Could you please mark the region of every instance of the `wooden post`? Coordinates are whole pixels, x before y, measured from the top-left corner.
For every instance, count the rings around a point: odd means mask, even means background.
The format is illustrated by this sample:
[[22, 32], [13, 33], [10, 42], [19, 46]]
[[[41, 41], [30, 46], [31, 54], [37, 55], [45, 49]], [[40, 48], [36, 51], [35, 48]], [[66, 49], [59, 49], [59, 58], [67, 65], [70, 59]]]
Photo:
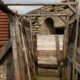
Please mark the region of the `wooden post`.
[[[23, 51], [24, 51], [25, 59], [26, 60], [26, 64], [27, 64], [28, 79], [29, 78], [29, 80], [32, 80], [32, 78], [31, 78], [30, 67], [29, 67], [28, 53], [27, 53], [27, 48], [25, 43], [25, 37], [23, 33], [23, 29], [22, 28], [23, 28], [23, 21], [21, 26], [21, 35], [23, 36], [21, 38], [22, 38]], [[22, 20], [21, 20], [22, 21]]]
[[14, 23], [11, 23], [10, 26], [11, 39], [12, 47], [13, 56], [14, 66], [15, 79], [16, 80], [21, 80], [20, 67], [18, 57], [17, 49], [16, 36], [15, 31], [15, 27]]
[[77, 19], [76, 32], [74, 45], [73, 54], [73, 71], [72, 76], [72, 80], [75, 80], [75, 72], [76, 60], [77, 47], [78, 36], [78, 32], [79, 24], [79, 6], [77, 6], [76, 10], [77, 8], [77, 12], [76, 15]]
[[67, 19], [67, 23], [65, 27], [64, 36], [63, 49], [63, 53], [64, 57], [63, 55], [64, 59], [63, 68], [62, 76], [62, 80], [66, 80], [66, 75], [65, 77], [66, 73], [66, 59], [67, 55], [68, 43], [69, 30], [69, 27], [70, 17], [68, 13]]
[[56, 35], [56, 48], [57, 56], [58, 66], [59, 76], [60, 74], [60, 48], [59, 41], [59, 37], [60, 36]]
[[25, 72], [23, 59], [23, 54], [20, 49], [19, 46], [22, 47], [21, 43], [20, 30], [18, 24], [18, 23], [17, 19], [15, 23], [16, 27], [16, 33], [17, 45], [18, 45], [17, 48], [19, 60], [20, 67], [21, 75], [22, 80], [26, 80]]

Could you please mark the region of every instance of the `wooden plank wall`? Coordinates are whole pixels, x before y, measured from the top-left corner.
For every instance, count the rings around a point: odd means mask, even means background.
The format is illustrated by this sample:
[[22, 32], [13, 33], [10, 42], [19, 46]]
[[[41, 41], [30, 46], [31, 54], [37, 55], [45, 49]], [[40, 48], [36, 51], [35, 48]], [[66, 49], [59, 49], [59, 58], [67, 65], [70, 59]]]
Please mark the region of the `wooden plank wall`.
[[2, 46], [3, 47], [7, 41], [8, 41], [10, 36], [9, 33], [10, 33], [9, 30], [9, 24], [8, 15], [0, 10], [0, 50]]

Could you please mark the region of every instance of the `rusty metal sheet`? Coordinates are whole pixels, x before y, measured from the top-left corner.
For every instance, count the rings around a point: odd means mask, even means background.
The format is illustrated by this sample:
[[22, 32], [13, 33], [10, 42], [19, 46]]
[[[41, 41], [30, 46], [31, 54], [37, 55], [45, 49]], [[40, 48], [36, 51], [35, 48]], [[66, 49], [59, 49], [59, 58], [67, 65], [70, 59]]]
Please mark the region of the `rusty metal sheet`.
[[9, 34], [9, 31], [0, 31], [0, 34]]
[[0, 19], [0, 23], [1, 22], [7, 21], [8, 23], [8, 19]]
[[5, 25], [3, 24], [8, 25], [8, 22], [3, 21], [5, 22], [0, 22], [0, 25]]
[[9, 26], [9, 22], [7, 14], [1, 11], [0, 12], [0, 51], [1, 49], [5, 44], [7, 40], [8, 42], [10, 35]]
[[0, 23], [1, 22], [7, 21], [8, 23], [8, 19], [0, 19]]
[[0, 16], [0, 19], [8, 19], [8, 16]]
[[1, 34], [0, 33], [0, 37], [3, 37], [1, 38], [5, 37], [9, 37], [9, 34], [3, 34], [5, 35]]
[[1, 27], [4, 28], [2, 27], [6, 28], [5, 27], [8, 28], [9, 28], [9, 26], [4, 24], [5, 25], [0, 25], [0, 29]]
[[3, 37], [5, 38], [0, 38], [0, 41], [8, 41], [10, 39], [7, 37]]
[[23, 19], [23, 23], [25, 27], [30, 28], [30, 21], [25, 19]]
[[0, 12], [0, 16], [7, 16], [7, 14]]
[[0, 27], [0, 31], [9, 31], [9, 28], [8, 28], [4, 27], [6, 28]]

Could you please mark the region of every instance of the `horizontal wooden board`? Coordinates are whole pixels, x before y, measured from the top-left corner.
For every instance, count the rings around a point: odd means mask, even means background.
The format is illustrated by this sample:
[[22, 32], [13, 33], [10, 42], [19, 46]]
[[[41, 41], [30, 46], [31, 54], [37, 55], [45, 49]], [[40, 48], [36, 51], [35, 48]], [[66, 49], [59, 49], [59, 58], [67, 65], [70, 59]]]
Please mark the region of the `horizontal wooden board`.
[[[56, 35], [37, 35], [37, 50], [56, 50]], [[59, 39], [59, 44], [60, 50], [63, 50], [63, 35], [58, 35]]]
[[53, 56], [49, 56], [45, 57], [41, 56], [38, 56], [38, 64], [44, 64], [53, 65], [57, 65], [57, 58]]
[[[56, 51], [52, 51], [51, 49], [51, 51], [45, 50], [39, 50], [36, 52], [36, 56], [57, 56], [57, 55]], [[60, 59], [63, 59], [63, 51], [60, 51]]]
[[62, 80], [58, 77], [38, 77], [38, 79], [36, 80]]
[[[59, 75], [59, 70], [57, 68], [54, 69], [53, 68], [38, 68], [38, 72], [39, 74], [46, 75], [48, 77], [49, 75], [53, 75], [53, 78], [54, 78], [54, 75], [56, 77], [56, 76], [61, 76]], [[48, 76], [47, 75], [48, 75]]]

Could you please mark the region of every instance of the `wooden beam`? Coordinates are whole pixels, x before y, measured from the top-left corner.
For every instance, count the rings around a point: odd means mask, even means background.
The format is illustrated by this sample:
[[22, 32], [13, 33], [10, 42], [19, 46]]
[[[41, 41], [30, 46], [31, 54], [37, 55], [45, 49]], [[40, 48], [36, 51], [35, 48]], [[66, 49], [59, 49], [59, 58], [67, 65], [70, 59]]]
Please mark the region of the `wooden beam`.
[[65, 27], [64, 36], [63, 48], [64, 50], [63, 49], [64, 54], [63, 52], [64, 62], [62, 75], [62, 80], [66, 80], [66, 74], [65, 76], [66, 72], [66, 61], [67, 55], [68, 43], [69, 31], [70, 18], [69, 13], [67, 17], [67, 22]]
[[24, 25], [23, 27], [23, 20], [21, 18], [21, 23], [22, 23], [20, 27], [21, 31], [21, 35], [23, 35], [21, 37], [22, 41], [23, 49], [25, 57], [25, 59], [27, 66], [27, 71], [28, 77], [29, 79], [27, 80], [32, 80], [30, 69], [29, 63], [29, 59], [28, 56], [29, 58], [27, 48], [25, 42], [26, 42], [23, 30]]
[[80, 64], [76, 62], [75, 68], [78, 73], [80, 73]]
[[11, 47], [11, 40], [10, 40], [4, 45], [6, 46], [3, 46], [0, 52], [0, 60], [3, 58]]
[[[67, 16], [67, 14], [53, 14], [51, 13], [51, 14], [26, 14], [25, 16], [27, 17], [28, 15], [29, 17], [35, 17], [35, 16], [43, 16], [44, 18], [45, 16]], [[24, 15], [23, 16], [24, 16]]]
[[56, 50], [57, 56], [58, 68], [59, 76], [60, 74], [60, 48], [59, 41], [59, 37], [60, 36], [56, 35]]
[[11, 37], [12, 49], [13, 56], [14, 66], [14, 72], [15, 80], [22, 80], [21, 77], [20, 67], [19, 62], [18, 56], [17, 47], [16, 38], [15, 27], [14, 23], [11, 23], [10, 26], [10, 31]]
[[26, 6], [24, 5], [29, 6], [37, 6], [35, 5], [40, 6], [48, 6], [52, 5], [63, 6], [71, 5], [76, 6], [77, 4], [77, 2], [69, 2], [65, 3], [61, 2], [54, 3], [56, 2], [5, 2], [5, 5], [12, 6], [16, 5], [17, 6]]
[[[20, 35], [22, 35], [20, 34], [20, 29], [19, 26], [18, 26], [19, 22], [16, 20], [15, 24], [16, 24], [16, 27], [15, 28], [16, 28], [16, 39], [18, 44], [17, 45], [19, 45], [19, 46], [17, 46], [18, 56], [19, 57], [20, 71], [21, 71], [22, 80], [26, 80], [26, 75], [25, 75], [24, 61], [23, 61], [23, 53], [22, 50], [21, 50], [22, 48], [19, 48], [23, 46], [21, 45], [21, 38]], [[19, 46], [21, 46], [19, 47]]]
[[67, 6], [71, 9], [71, 11], [74, 13], [76, 13], [76, 10], [70, 5]]
[[66, 25], [66, 21], [64, 17], [59, 16], [59, 17]]
[[76, 26], [75, 38], [73, 51], [73, 67], [72, 76], [72, 80], [75, 80], [75, 68], [77, 55], [77, 48], [78, 40], [78, 36], [79, 32], [78, 34], [79, 30], [79, 4], [76, 8], [77, 11], [76, 16], [77, 19]]

